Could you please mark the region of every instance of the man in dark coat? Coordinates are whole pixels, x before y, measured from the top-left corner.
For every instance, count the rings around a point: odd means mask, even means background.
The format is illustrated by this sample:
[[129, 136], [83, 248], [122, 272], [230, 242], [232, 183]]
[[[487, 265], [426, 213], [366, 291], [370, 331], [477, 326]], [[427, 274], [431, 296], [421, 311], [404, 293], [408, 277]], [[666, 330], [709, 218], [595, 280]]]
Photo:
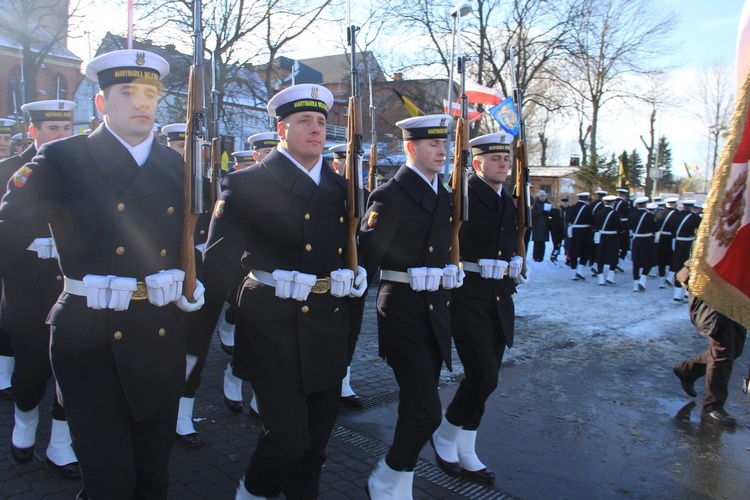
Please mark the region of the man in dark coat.
[[[676, 272], [680, 270], [684, 262], [688, 260], [695, 235], [702, 219], [699, 215], [693, 212], [693, 208], [695, 204], [695, 200], [682, 200], [681, 202], [683, 209], [678, 211], [671, 219], [667, 227], [672, 235], [672, 260], [670, 270]], [[680, 302], [685, 298], [685, 290], [681, 287], [675, 285], [673, 293], [673, 300]]]
[[579, 264], [583, 267], [588, 262], [590, 249], [592, 241], [591, 228], [593, 221], [589, 199], [590, 193], [586, 192], [577, 193], [578, 201], [574, 206], [569, 207], [566, 213], [566, 221], [567, 233], [570, 244], [569, 255], [572, 272], [572, 280], [577, 281], [582, 281], [586, 279], [578, 268]]
[[[671, 269], [673, 249], [672, 248], [673, 236], [670, 230], [670, 220], [677, 214], [676, 205], [678, 199], [675, 197], [671, 197], [664, 201], [665, 207], [655, 213], [655, 222], [657, 226], [657, 232], [655, 238], [657, 255], [656, 256], [660, 283], [659, 288], [671, 287], [674, 286], [674, 276], [675, 272]], [[669, 273], [666, 272], [669, 267]]]
[[607, 195], [602, 198], [603, 206], [594, 216], [596, 255], [597, 273], [599, 285], [604, 286], [607, 284], [615, 284], [614, 271], [619, 260], [619, 235], [621, 228], [619, 217], [615, 211], [613, 206], [616, 199], [615, 195]]
[[533, 259], [536, 262], [543, 262], [546, 244], [549, 239], [550, 234], [550, 230], [552, 206], [547, 200], [547, 193], [543, 190], [538, 190], [536, 198], [532, 207], [532, 241], [534, 242]]
[[[14, 396], [11, 381], [15, 362], [10, 333], [0, 327], [0, 398], [9, 401], [14, 401]], [[12, 155], [10, 146], [12, 134], [16, 123], [13, 119], [0, 118], [0, 159], [6, 159]], [[0, 187], [0, 191], [4, 193], [9, 179], [18, 167], [14, 162], [10, 167], [3, 170]], [[2, 289], [0, 286], [0, 298], [3, 294]]]
[[[517, 281], [525, 278], [517, 276], [523, 258], [514, 255], [517, 235], [515, 206], [511, 195], [503, 186], [511, 166], [510, 144], [514, 136], [503, 132], [485, 135], [471, 140], [474, 173], [469, 177], [469, 220], [462, 224], [460, 234], [460, 253], [461, 263], [466, 275], [463, 286], [452, 291], [451, 306], [451, 329], [457, 352], [463, 364], [465, 376], [447, 409], [443, 421], [433, 437], [438, 464], [449, 474], [460, 475], [472, 480], [484, 483], [492, 483], [496, 475], [478, 459], [475, 449], [478, 428], [485, 410], [485, 402], [497, 386], [499, 369], [505, 350], [513, 345], [514, 333], [514, 308], [513, 297]], [[450, 466], [457, 463], [459, 468]]]
[[455, 265], [448, 266], [451, 241], [451, 206], [450, 197], [438, 178], [444, 161], [450, 115], [428, 115], [403, 120], [395, 124], [402, 129], [407, 161], [390, 181], [377, 188], [369, 197], [367, 213], [362, 220], [360, 236], [360, 249], [368, 269], [381, 268], [381, 276], [377, 304], [380, 353], [392, 368], [400, 389], [398, 418], [391, 448], [369, 477], [367, 487], [371, 498], [411, 498], [414, 469], [421, 450], [440, 424], [442, 411], [437, 387], [442, 363], [451, 368], [451, 340], [449, 307], [450, 295], [448, 289], [459, 285], [463, 278]]
[[[691, 320], [698, 333], [709, 338], [709, 348], [695, 357], [686, 359], [673, 366], [673, 372], [680, 380], [683, 390], [691, 397], [697, 396], [694, 385], [696, 380], [705, 375], [705, 393], [702, 407], [704, 419], [728, 426], [736, 426], [737, 420], [730, 416], [724, 408], [728, 395], [728, 387], [734, 361], [742, 355], [747, 332], [744, 326], [723, 315], [694, 295], [689, 294], [689, 311]], [[680, 283], [689, 291], [689, 261], [685, 261], [685, 266], [676, 274], [677, 286], [681, 288]]]
[[183, 207], [183, 165], [179, 154], [155, 141], [152, 133], [161, 78], [169, 72], [169, 64], [159, 56], [145, 51], [123, 50], [100, 55], [87, 65], [85, 74], [102, 88], [95, 101], [105, 122], [89, 136], [80, 135], [43, 145], [35, 159], [16, 172], [0, 207], [0, 252], [5, 266], [16, 262], [36, 236], [34, 222], [40, 218], [49, 221], [64, 276], [64, 289], [47, 320], [51, 327], [50, 356], [81, 468], [85, 490], [92, 499], [166, 498], [169, 481], [168, 462], [173, 442], [178, 403], [185, 384], [185, 318], [177, 308], [190, 312], [202, 306], [202, 286], [198, 282], [192, 303], [181, 294], [179, 262]]
[[[37, 225], [36, 238], [13, 266], [0, 271], [3, 281], [3, 295], [0, 310], [0, 326], [10, 332], [16, 362], [13, 377], [13, 387], [15, 398], [15, 423], [11, 442], [11, 455], [18, 464], [32, 461], [39, 417], [39, 405], [45, 394], [48, 381], [52, 376], [49, 354], [50, 329], [45, 323], [48, 313], [62, 291], [62, 276], [47, 221], [40, 219], [33, 222]], [[48, 100], [25, 104], [21, 109], [30, 116], [29, 134], [35, 141], [22, 154], [0, 162], [0, 181], [4, 187], [16, 171], [32, 160], [41, 146], [49, 142], [72, 135], [74, 102], [62, 100]], [[53, 404], [51, 434], [46, 456], [50, 466], [68, 478], [80, 478], [80, 468], [71, 444], [70, 433], [64, 410], [55, 397]]]
[[649, 201], [648, 197], [643, 196], [636, 199], [634, 203], [635, 211], [631, 212], [628, 219], [628, 225], [632, 241], [631, 245], [632, 259], [633, 264], [632, 273], [634, 282], [633, 287], [633, 292], [641, 292], [645, 291], [646, 280], [651, 269], [655, 264], [655, 252], [654, 233], [657, 229], [654, 219], [654, 214], [646, 210], [646, 205]]
[[615, 203], [614, 208], [620, 218], [621, 224], [619, 259], [624, 259], [630, 249], [630, 242], [628, 224], [628, 218], [631, 210], [629, 198], [629, 189], [617, 188], [617, 195], [618, 198]]
[[366, 274], [361, 266], [356, 276], [346, 266], [343, 255], [347, 237], [345, 201], [347, 184], [323, 161], [327, 112], [333, 101], [332, 93], [320, 85], [300, 84], [279, 92], [268, 103], [269, 115], [276, 117], [280, 145], [258, 164], [225, 176], [222, 192], [215, 207], [204, 258], [204, 271], [207, 284], [207, 303], [200, 327], [212, 332], [241, 261], [251, 269], [239, 292], [233, 364], [234, 374], [253, 385], [264, 430], [236, 492], [236, 499], [279, 496], [292, 499], [317, 498], [321, 470], [326, 458], [325, 449], [338, 412], [341, 382], [345, 374], [348, 322], [346, 296], [364, 293]]
[[551, 223], [550, 232], [553, 248], [550, 259], [553, 263], [556, 263], [562, 248], [566, 235], [566, 227], [565, 220], [566, 212], [568, 208], [569, 196], [565, 196], [560, 199], [560, 205], [552, 209], [550, 221]]

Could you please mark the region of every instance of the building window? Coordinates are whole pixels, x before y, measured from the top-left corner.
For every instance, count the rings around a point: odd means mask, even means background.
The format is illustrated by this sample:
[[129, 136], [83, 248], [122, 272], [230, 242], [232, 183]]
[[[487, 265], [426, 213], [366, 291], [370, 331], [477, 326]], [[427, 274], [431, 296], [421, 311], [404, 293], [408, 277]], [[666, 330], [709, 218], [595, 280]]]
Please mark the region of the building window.
[[549, 185], [542, 185], [541, 184], [540, 189], [545, 191], [548, 195], [548, 196], [552, 194], [552, 186], [551, 184]]
[[67, 82], [65, 78], [62, 74], [58, 73], [52, 77], [49, 88], [47, 93], [48, 99], [60, 99], [64, 100], [68, 99], [68, 89]]
[[10, 72], [8, 86], [7, 105], [8, 115], [14, 115], [17, 110], [20, 114], [20, 108], [24, 103], [23, 99], [24, 91], [21, 86], [20, 67], [16, 67]]

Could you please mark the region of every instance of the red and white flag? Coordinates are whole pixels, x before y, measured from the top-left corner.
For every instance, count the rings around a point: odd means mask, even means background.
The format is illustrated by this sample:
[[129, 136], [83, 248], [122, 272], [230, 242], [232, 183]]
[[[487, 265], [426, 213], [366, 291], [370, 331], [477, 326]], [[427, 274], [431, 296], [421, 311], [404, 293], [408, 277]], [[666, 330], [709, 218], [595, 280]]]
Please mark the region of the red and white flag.
[[750, 329], [750, 183], [748, 173], [750, 169], [750, 0], [746, 0], [740, 21], [736, 67], [738, 72], [738, 81], [742, 82], [738, 92], [729, 136], [716, 169], [704, 208], [703, 222], [699, 228], [692, 254], [690, 284], [691, 292], [721, 313]]
[[506, 97], [500, 92], [467, 79], [465, 86], [465, 91], [468, 101], [473, 104], [482, 104], [492, 106], [499, 104]]
[[[449, 114], [448, 107], [448, 101], [443, 98], [443, 108], [445, 113], [457, 117], [461, 117], [461, 108], [459, 103], [453, 103]], [[471, 121], [481, 118], [482, 113], [471, 108], [468, 108], [468, 119]]]

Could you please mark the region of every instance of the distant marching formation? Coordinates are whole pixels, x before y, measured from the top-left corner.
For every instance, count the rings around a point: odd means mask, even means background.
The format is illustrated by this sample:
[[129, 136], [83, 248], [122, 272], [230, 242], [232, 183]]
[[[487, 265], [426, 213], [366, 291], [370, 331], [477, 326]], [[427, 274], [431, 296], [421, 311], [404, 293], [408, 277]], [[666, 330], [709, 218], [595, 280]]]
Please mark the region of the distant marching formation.
[[578, 202], [569, 206], [567, 197], [561, 198], [561, 206], [554, 208], [546, 200], [546, 193], [539, 190], [532, 212], [534, 219], [534, 257], [536, 261], [542, 261], [547, 232], [551, 233], [554, 247], [551, 258], [555, 262], [563, 240], [566, 254], [566, 264], [571, 267], [571, 280], [576, 281], [586, 280], [580, 268], [590, 267], [600, 286], [615, 285], [615, 271], [622, 271], [618, 264], [630, 250], [632, 262], [633, 292], [645, 292], [648, 276], [659, 278], [659, 288], [674, 288], [674, 301], [684, 301], [687, 292], [675, 280], [675, 275], [689, 258], [691, 246], [701, 221], [702, 205], [693, 200], [680, 200], [676, 197], [656, 197], [651, 201], [646, 195], [630, 200], [628, 189], [617, 189], [617, 195], [610, 195], [604, 190], [595, 191], [596, 199], [592, 199], [589, 192], [577, 193]]

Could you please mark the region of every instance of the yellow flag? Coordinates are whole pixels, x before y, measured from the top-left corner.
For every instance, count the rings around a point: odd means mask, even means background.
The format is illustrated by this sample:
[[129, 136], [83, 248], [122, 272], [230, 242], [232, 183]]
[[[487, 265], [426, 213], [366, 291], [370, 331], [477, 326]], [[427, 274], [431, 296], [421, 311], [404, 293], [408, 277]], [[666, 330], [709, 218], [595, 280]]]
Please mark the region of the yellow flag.
[[399, 91], [392, 89], [401, 100], [410, 116], [414, 117], [425, 114], [414, 104], [415, 103], [403, 95]]

